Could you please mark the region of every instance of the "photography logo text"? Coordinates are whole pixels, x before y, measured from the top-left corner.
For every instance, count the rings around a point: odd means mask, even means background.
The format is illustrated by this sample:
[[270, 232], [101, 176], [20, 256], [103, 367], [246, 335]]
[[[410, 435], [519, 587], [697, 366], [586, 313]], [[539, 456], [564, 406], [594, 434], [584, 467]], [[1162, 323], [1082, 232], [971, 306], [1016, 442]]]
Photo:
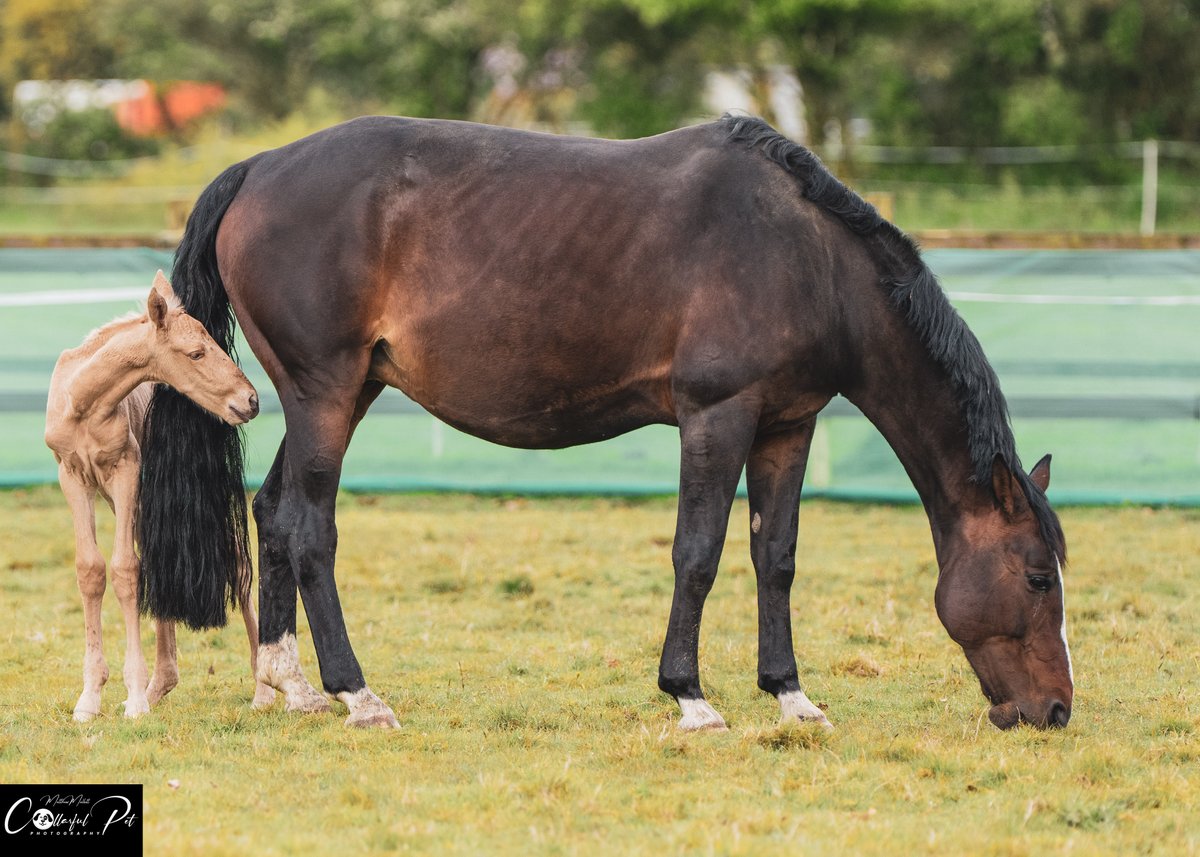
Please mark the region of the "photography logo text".
[[79, 844], [84, 841], [98, 841], [115, 845], [135, 845], [140, 854], [142, 838], [142, 785], [0, 785], [0, 811], [3, 815], [0, 831], [0, 842], [11, 842], [15, 839], [44, 843]]

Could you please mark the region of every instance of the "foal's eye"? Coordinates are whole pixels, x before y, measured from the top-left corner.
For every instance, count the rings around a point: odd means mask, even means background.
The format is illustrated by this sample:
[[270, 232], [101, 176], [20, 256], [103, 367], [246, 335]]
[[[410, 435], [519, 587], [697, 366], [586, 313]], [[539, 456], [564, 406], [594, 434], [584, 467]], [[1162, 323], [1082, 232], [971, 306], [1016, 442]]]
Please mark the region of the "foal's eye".
[[189, 354], [189, 358], [194, 361], [197, 361], [203, 358], [205, 352], [201, 351], [197, 351]]
[[1043, 575], [1027, 575], [1027, 581], [1031, 588], [1040, 592], [1048, 592], [1053, 586], [1054, 581], [1051, 576]]

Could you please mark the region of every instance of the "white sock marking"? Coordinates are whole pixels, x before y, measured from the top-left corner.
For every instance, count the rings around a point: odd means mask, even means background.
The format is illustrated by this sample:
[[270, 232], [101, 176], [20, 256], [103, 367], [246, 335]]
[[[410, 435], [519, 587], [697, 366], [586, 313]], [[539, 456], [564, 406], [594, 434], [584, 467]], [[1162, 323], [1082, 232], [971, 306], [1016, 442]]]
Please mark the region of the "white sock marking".
[[683, 731], [694, 731], [710, 729], [717, 730], [722, 730], [727, 728], [725, 721], [704, 699], [697, 699], [677, 698], [682, 715], [677, 727]]
[[779, 694], [778, 698], [781, 708], [780, 724], [791, 720], [816, 722], [826, 726], [832, 727], [825, 714], [816, 705], [812, 703], [802, 690], [786, 691]]

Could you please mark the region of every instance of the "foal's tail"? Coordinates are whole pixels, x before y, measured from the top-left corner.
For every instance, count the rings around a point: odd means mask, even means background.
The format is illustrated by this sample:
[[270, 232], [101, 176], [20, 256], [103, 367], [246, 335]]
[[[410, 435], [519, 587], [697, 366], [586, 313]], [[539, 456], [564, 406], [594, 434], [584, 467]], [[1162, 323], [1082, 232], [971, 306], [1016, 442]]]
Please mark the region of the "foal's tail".
[[[195, 629], [225, 626], [226, 604], [249, 595], [250, 569], [246, 498], [243, 476], [243, 438], [241, 430], [217, 419], [171, 388], [161, 384], [156, 386], [145, 421], [136, 529], [142, 562], [138, 589], [140, 609], [159, 619], [181, 621]], [[245, 179], [249, 166], [244, 162], [228, 168], [203, 191], [191, 214], [175, 257], [171, 286], [189, 314], [199, 320], [222, 348], [236, 358], [233, 348], [234, 318], [218, 268], [215, 244], [219, 225]]]

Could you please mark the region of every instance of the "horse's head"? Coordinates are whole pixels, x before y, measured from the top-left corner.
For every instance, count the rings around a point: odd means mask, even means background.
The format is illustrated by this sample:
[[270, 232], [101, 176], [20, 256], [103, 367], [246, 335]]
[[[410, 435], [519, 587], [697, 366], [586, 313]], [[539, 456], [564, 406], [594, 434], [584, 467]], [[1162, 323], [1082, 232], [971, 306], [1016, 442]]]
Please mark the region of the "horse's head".
[[215, 342], [201, 323], [187, 313], [179, 306], [169, 282], [161, 270], [156, 275], [147, 303], [147, 317], [155, 327], [151, 352], [151, 364], [155, 378], [169, 385], [204, 409], [231, 425], [243, 424], [258, 414], [259, 404], [255, 389], [230, 356]]
[[[1055, 535], [1060, 532], [1044, 497], [1050, 475], [1050, 456], [1043, 458], [1024, 480], [1020, 478], [997, 455], [992, 474], [994, 502], [970, 516], [959, 541], [950, 549], [939, 576], [936, 593], [937, 613], [952, 638], [961, 645], [991, 704], [989, 719], [1002, 730], [1024, 721], [1041, 728], [1066, 726], [1070, 716], [1073, 696], [1073, 677], [1066, 633], [1061, 561], [1066, 552], [1047, 543], [1045, 521], [1048, 515]], [[1048, 541], [1060, 542], [1060, 536]]]

